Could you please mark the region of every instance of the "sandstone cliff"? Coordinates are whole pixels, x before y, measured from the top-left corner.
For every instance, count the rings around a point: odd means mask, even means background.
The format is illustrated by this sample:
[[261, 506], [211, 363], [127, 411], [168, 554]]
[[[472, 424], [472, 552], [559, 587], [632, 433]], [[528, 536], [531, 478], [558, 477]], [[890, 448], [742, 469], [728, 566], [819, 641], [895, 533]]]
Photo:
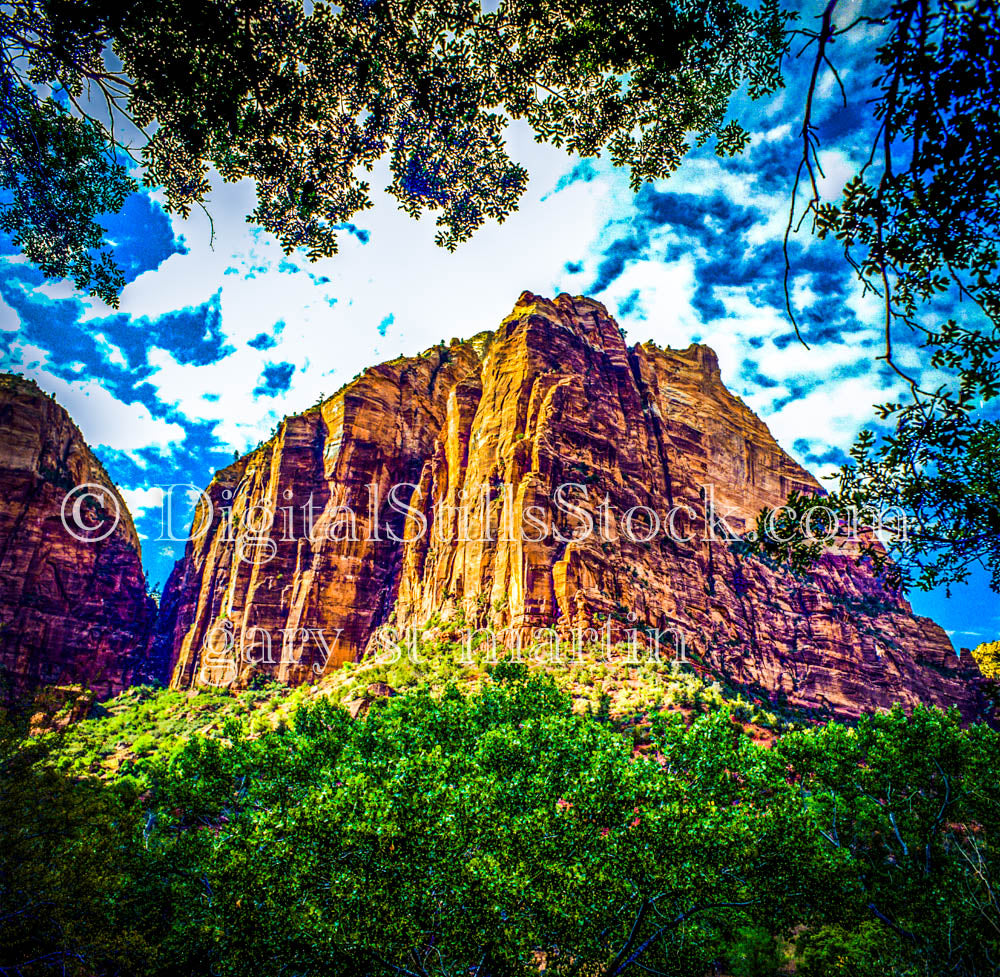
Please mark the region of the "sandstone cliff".
[[[388, 621], [401, 629], [462, 612], [466, 621], [523, 635], [536, 629], [657, 629], [682, 641], [688, 655], [730, 683], [799, 705], [851, 716], [864, 709], [923, 701], [974, 712], [976, 668], [967, 655], [959, 659], [941, 628], [921, 617], [846, 553], [830, 553], [805, 581], [734, 555], [724, 529], [704, 517], [708, 500], [736, 534], [746, 529], [763, 506], [778, 506], [792, 489], [814, 489], [817, 483], [782, 451], [761, 421], [723, 386], [714, 352], [703, 346], [667, 351], [650, 344], [627, 347], [618, 327], [598, 302], [561, 295], [553, 302], [525, 292], [496, 332], [370, 369], [324, 404], [284, 422], [272, 441], [215, 475], [199, 511], [193, 539], [165, 589], [156, 647], [175, 660], [174, 685], [245, 683], [258, 670], [298, 683], [364, 654], [374, 628]], [[665, 521], [674, 512], [673, 533], [651, 534], [644, 509], [625, 527], [623, 514], [642, 505]], [[552, 505], [558, 485], [573, 485], [562, 506]], [[586, 534], [582, 512], [590, 513], [596, 528]]]
[[[7, 694], [20, 694], [42, 684], [83, 684], [104, 698], [133, 683], [164, 677], [164, 668], [152, 666], [146, 656], [156, 606], [147, 596], [138, 538], [123, 501], [64, 409], [29, 381], [3, 374], [0, 378], [0, 672]], [[67, 524], [82, 537], [101, 535], [113, 524], [115, 509], [120, 517], [113, 530], [101, 541], [77, 540], [67, 529]], [[72, 488], [88, 484], [93, 487], [87, 494], [76, 493], [63, 511], [63, 500]]]

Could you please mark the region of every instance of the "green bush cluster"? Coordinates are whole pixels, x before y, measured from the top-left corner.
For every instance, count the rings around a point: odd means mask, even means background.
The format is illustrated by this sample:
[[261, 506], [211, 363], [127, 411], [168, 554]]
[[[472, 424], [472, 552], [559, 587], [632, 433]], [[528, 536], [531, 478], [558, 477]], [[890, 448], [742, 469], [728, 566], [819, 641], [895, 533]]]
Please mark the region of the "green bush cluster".
[[[205, 726], [202, 733], [154, 732], [203, 698], [164, 690], [132, 690], [104, 720], [108, 741], [132, 738], [130, 774], [101, 779], [61, 769], [61, 743], [23, 737], [7, 722], [0, 734], [0, 973], [104, 975], [581, 974], [772, 975], [793, 965], [808, 977], [994, 974], [1000, 946], [996, 891], [1000, 806], [996, 767], [1000, 737], [986, 727], [961, 728], [957, 716], [923, 708], [865, 717], [854, 728], [834, 723], [789, 731], [766, 750], [743, 732], [732, 707], [717, 705], [702, 712], [658, 711], [621, 735], [604, 697], [593, 712], [580, 712], [549, 675], [505, 660], [474, 691], [415, 689], [354, 720], [328, 696], [301, 689], [285, 700], [272, 688], [224, 698], [210, 693], [188, 720]], [[717, 690], [678, 678], [679, 691], [714, 704]]]
[[148, 686], [134, 686], [110, 701], [94, 707], [89, 718], [43, 738], [43, 745], [56, 756], [60, 769], [78, 775], [105, 772], [130, 772], [136, 757], [169, 753], [176, 744], [199, 732], [207, 734], [218, 732], [227, 718], [233, 716], [245, 718], [260, 730], [272, 728], [280, 716], [290, 713], [308, 694], [308, 688], [291, 689], [274, 682], [264, 682], [236, 694], [208, 687], [192, 692]]

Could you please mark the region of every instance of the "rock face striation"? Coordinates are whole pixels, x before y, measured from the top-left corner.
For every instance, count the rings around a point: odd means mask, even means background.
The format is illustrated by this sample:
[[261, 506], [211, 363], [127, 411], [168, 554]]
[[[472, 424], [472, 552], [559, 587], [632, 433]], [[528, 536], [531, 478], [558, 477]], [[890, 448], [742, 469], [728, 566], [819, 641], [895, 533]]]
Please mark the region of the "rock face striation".
[[[30, 381], [6, 374], [0, 377], [0, 675], [5, 685], [4, 696], [19, 695], [41, 685], [83, 684], [105, 698], [136, 682], [166, 677], [165, 662], [155, 663], [148, 659], [148, 643], [157, 608], [146, 592], [138, 538], [125, 504], [65, 410]], [[73, 493], [64, 508], [64, 500], [76, 485], [90, 487]]]
[[650, 344], [627, 347], [619, 328], [599, 302], [562, 295], [552, 301], [525, 292], [497, 331], [371, 368], [323, 404], [284, 421], [274, 439], [217, 474], [203, 496], [187, 548], [165, 589], [155, 648], [174, 662], [174, 685], [245, 683], [260, 670], [286, 682], [303, 682], [369, 651], [376, 628], [389, 624], [399, 630], [461, 615], [470, 626], [503, 629], [508, 640], [549, 628], [559, 635], [657, 633], [727, 682], [795, 705], [849, 717], [867, 709], [921, 701], [975, 712], [977, 668], [967, 654], [958, 658], [942, 628], [920, 616], [847, 553], [829, 552], [806, 580], [734, 554], [729, 536], [749, 529], [761, 507], [781, 505], [791, 490], [816, 490], [817, 482], [782, 451], [763, 423], [722, 385], [715, 353], [704, 345], [666, 351]]

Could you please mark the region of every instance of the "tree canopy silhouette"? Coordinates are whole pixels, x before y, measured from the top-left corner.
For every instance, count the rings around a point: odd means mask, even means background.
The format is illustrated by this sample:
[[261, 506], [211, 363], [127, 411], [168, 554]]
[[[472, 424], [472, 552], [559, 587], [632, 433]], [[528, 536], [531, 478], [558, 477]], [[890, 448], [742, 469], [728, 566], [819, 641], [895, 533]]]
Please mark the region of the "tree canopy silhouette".
[[525, 119], [539, 138], [585, 156], [607, 150], [616, 164], [631, 167], [633, 184], [665, 176], [680, 164], [692, 132], [700, 143], [715, 138], [720, 154], [743, 148], [748, 133], [726, 118], [730, 95], [744, 83], [755, 96], [776, 90], [785, 18], [773, 0], [755, 9], [727, 0], [611, 3], [606, 0], [501, 3], [493, 12], [470, 0], [315, 3], [308, 8], [299, 0], [222, 0], [208, 5], [180, 0], [138, 0], [130, 3], [21, 0], [0, 9], [4, 95], [0, 129], [1, 227], [48, 276], [73, 278], [77, 286], [114, 304], [123, 282], [99, 223], [100, 213], [119, 209], [133, 184], [124, 163], [131, 157], [147, 185], [164, 188], [168, 209], [184, 215], [206, 198], [210, 166], [226, 180], [253, 179], [259, 201], [249, 219], [273, 233], [287, 251], [303, 247], [312, 259], [336, 253], [338, 226], [371, 205], [366, 174], [387, 157], [391, 174], [390, 192], [410, 216], [437, 212], [437, 243], [452, 250], [487, 219], [502, 220], [516, 208], [529, 174], [507, 154], [503, 134], [511, 120]]
[[[781, 518], [789, 527], [802, 525], [810, 509], [822, 506], [837, 514], [866, 510], [877, 515], [895, 506], [903, 517], [881, 541], [871, 534], [861, 550], [886, 570], [890, 582], [927, 589], [966, 580], [973, 565], [989, 569], [993, 589], [1000, 591], [1000, 432], [995, 411], [981, 410], [1000, 394], [1000, 282], [997, 277], [1000, 231], [1000, 15], [992, 0], [903, 0], [874, 6], [879, 16], [857, 15], [855, 5], [839, 0], [828, 0], [816, 26], [795, 30], [813, 59], [801, 126], [802, 152], [794, 183], [785, 236], [785, 290], [788, 315], [796, 322], [790, 295], [789, 236], [806, 220], [818, 236], [839, 242], [865, 293], [878, 296], [883, 308], [883, 359], [909, 387], [909, 397], [876, 406], [881, 431], [862, 431], [840, 473], [838, 489], [826, 497], [796, 497]], [[819, 186], [821, 133], [815, 122], [818, 83], [826, 70], [840, 82], [835, 50], [845, 39], [872, 46], [877, 75], [869, 110], [874, 123], [869, 156], [836, 201], [825, 200]], [[823, 547], [795, 533], [766, 534], [761, 520], [754, 548], [803, 567], [816, 558]], [[928, 372], [923, 376], [898, 359], [901, 344], [920, 347]], [[835, 535], [856, 535], [856, 526], [841, 525]]]

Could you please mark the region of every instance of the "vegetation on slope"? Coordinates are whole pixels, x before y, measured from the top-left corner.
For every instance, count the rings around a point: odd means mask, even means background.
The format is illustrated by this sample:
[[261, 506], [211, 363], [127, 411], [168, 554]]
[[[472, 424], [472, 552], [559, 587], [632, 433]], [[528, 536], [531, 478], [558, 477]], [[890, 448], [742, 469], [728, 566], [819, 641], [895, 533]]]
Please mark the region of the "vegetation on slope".
[[[649, 748], [641, 752], [606, 718], [579, 710], [548, 676], [503, 662], [471, 692], [418, 690], [390, 698], [356, 721], [320, 690], [256, 690], [236, 696], [135, 692], [132, 704], [63, 740], [22, 738], [7, 723], [0, 746], [0, 973], [161, 974], [552, 974], [770, 974], [794, 962], [804, 975], [993, 975], [1000, 952], [1000, 921], [995, 884], [1000, 817], [996, 733], [933, 710], [869, 716], [852, 728], [834, 723], [788, 731], [768, 749], [746, 736], [727, 705], [691, 715], [661, 710], [650, 714]], [[78, 776], [61, 767], [75, 738], [129, 712], [163, 724], [159, 749], [110, 777]], [[261, 723], [264, 702], [275, 722]]]
[[983, 675], [989, 679], [1000, 679], [1000, 641], [980, 643], [972, 652], [972, 653]]
[[[449, 685], [466, 694], [477, 694], [489, 680], [491, 665], [483, 649], [477, 649], [471, 661], [451, 629], [437, 627], [422, 632], [413, 655], [376, 655], [359, 662], [347, 662], [315, 684], [292, 688], [261, 674], [247, 688], [234, 692], [205, 685], [186, 691], [138, 685], [93, 708], [85, 720], [67, 726], [68, 704], [48, 722], [34, 722], [35, 732], [48, 738], [47, 747], [55, 751], [59, 768], [70, 774], [131, 774], [140, 760], [168, 755], [191, 735], [218, 736], [229, 718], [243, 721], [250, 737], [289, 722], [297, 707], [322, 697], [356, 715], [389, 694], [420, 692], [438, 695]], [[693, 662], [653, 661], [642, 652], [631, 662], [622, 647], [609, 660], [598, 645], [587, 645], [558, 662], [525, 655], [532, 671], [548, 676], [567, 695], [574, 712], [611, 719], [638, 744], [649, 744], [650, 716], [664, 709], [688, 714], [725, 708], [764, 739], [801, 721], [794, 711], [737, 693]]]

